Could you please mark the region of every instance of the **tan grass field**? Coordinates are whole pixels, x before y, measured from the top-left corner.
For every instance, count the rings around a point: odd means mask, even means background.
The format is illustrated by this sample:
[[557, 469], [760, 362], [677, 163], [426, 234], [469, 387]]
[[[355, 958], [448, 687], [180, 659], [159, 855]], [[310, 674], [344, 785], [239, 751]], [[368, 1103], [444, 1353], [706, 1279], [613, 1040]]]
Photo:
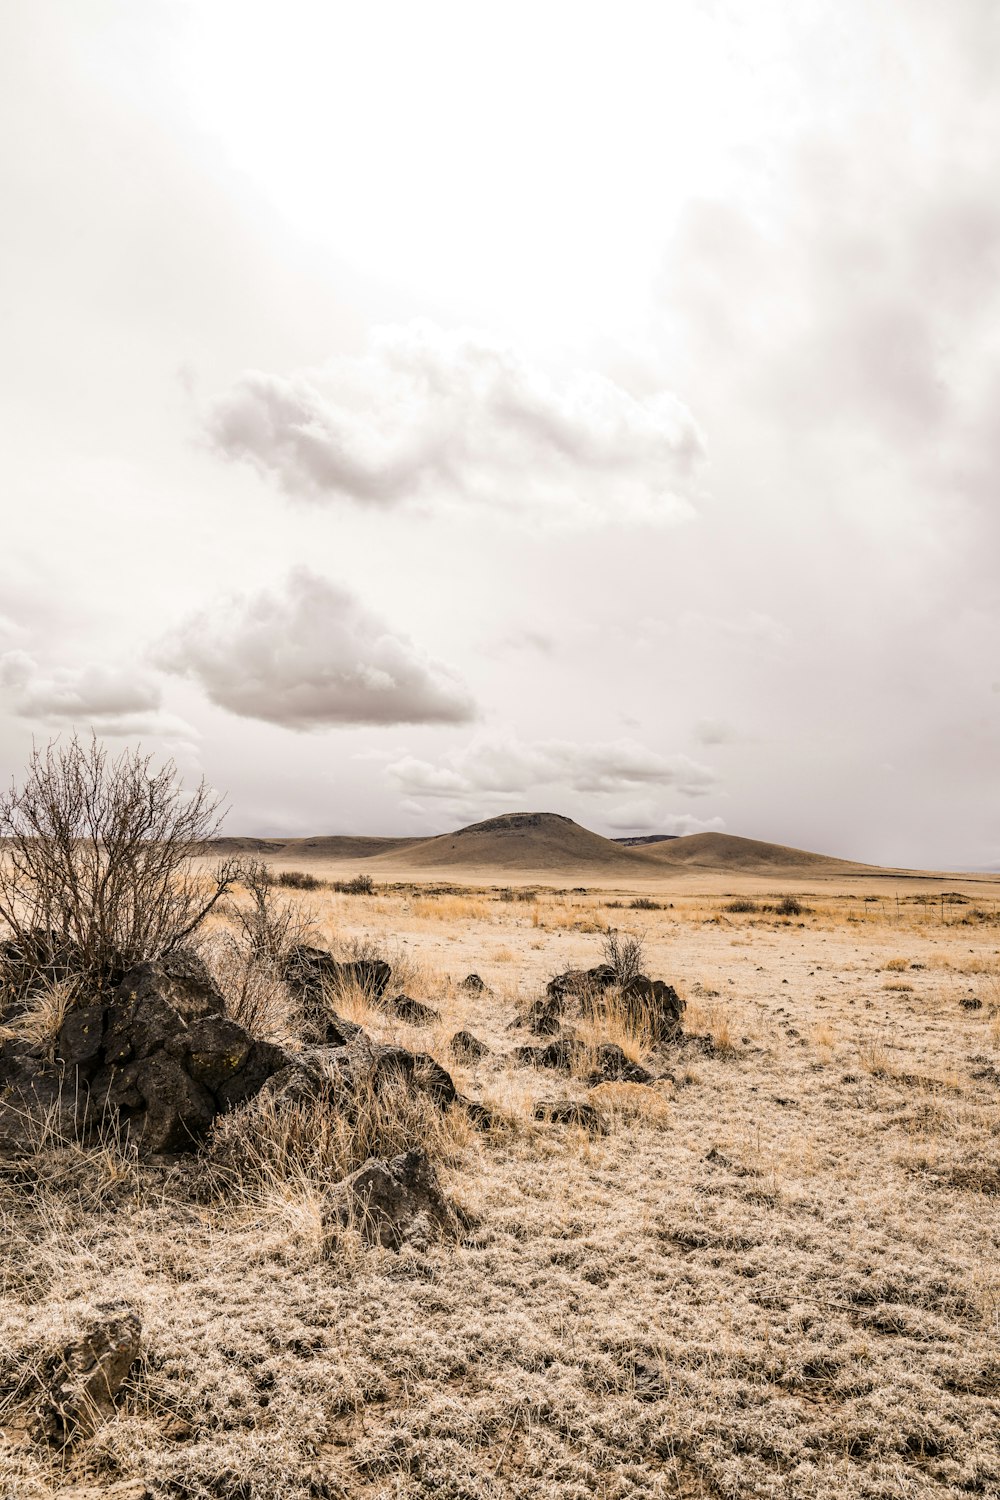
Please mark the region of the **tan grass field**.
[[[391, 1253], [323, 1232], [315, 1172], [274, 1173], [228, 1196], [205, 1191], [197, 1162], [139, 1165], [126, 1148], [97, 1151], [51, 1141], [0, 1174], [0, 1494], [13, 1500], [107, 1495], [256, 1500], [314, 1497], [581, 1500], [585, 1497], [951, 1497], [1000, 1493], [1000, 888], [992, 877], [930, 877], [773, 865], [718, 869], [670, 863], [553, 879], [551, 870], [406, 865], [406, 847], [362, 859], [268, 853], [277, 868], [304, 868], [323, 881], [371, 871], [373, 895], [294, 891], [321, 942], [345, 953], [352, 941], [375, 940], [395, 966], [400, 988], [439, 1007], [442, 1021], [426, 1029], [391, 1023], [357, 997], [353, 1014], [377, 1036], [433, 1053], [465, 1092], [501, 1110], [501, 1123], [484, 1133], [457, 1119], [426, 1136], [463, 1223], [462, 1241]], [[515, 1064], [506, 1053], [531, 1036], [510, 1026], [555, 972], [597, 962], [608, 926], [643, 936], [649, 973], [674, 983], [687, 1000], [686, 1041], [645, 1060], [666, 1077], [651, 1087], [587, 1083]], [[111, 1421], [67, 1451], [38, 1444], [23, 1426], [27, 1374], [93, 1306], [122, 1298], [141, 1309], [144, 1348]], [[608, 1121], [604, 1136], [532, 1119], [537, 1099], [591, 1097]], [[451, 1057], [448, 1041], [469, 1028], [492, 1052], [471, 1067]], [[788, 894], [805, 908], [793, 916], [765, 910]], [[460, 988], [470, 970], [487, 983], [481, 995]]]

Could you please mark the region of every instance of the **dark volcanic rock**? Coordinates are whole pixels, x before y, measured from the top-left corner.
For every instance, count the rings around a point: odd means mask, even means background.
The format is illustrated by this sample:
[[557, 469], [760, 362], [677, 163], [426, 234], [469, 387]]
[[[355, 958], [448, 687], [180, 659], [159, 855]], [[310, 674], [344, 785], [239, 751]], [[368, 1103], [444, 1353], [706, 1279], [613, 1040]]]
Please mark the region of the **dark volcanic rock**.
[[54, 1061], [16, 1037], [0, 1043], [0, 1150], [21, 1155], [32, 1149], [43, 1121], [49, 1120], [71, 1137], [108, 1121], [121, 1121], [147, 1155], [187, 1151], [206, 1136], [219, 1112], [248, 1101], [265, 1088], [285, 1100], [321, 1099], [333, 1109], [351, 1111], [361, 1088], [378, 1090], [396, 1084], [426, 1093], [438, 1107], [466, 1106], [448, 1072], [432, 1056], [378, 1043], [356, 1025], [342, 1031], [333, 1019], [326, 1028], [333, 1042], [296, 1052], [256, 1039], [221, 1011], [222, 1001], [208, 977], [187, 963], [145, 963], [130, 970], [105, 1004], [91, 1004], [69, 1011], [56, 1038]]
[[556, 976], [550, 980], [546, 988], [546, 994], [550, 999], [563, 1002], [570, 999], [585, 1000], [601, 993], [615, 984], [615, 971], [610, 965], [602, 964], [588, 970], [570, 970]]
[[477, 1061], [491, 1054], [491, 1049], [468, 1030], [460, 1030], [451, 1038], [449, 1049], [454, 1055], [464, 1061], [471, 1062]]
[[522, 1064], [569, 1073], [575, 1069], [582, 1070], [590, 1060], [594, 1064], [587, 1072], [587, 1078], [592, 1083], [608, 1081], [625, 1081], [637, 1083], [650, 1083], [654, 1077], [651, 1073], [629, 1059], [617, 1044], [605, 1043], [592, 1047], [576, 1037], [558, 1037], [543, 1047], [522, 1047], [515, 1050], [514, 1055]]
[[653, 1075], [640, 1065], [630, 1060], [618, 1044], [604, 1043], [596, 1048], [596, 1065], [590, 1076], [592, 1082], [603, 1081], [622, 1081], [640, 1084], [647, 1084], [653, 1081]]
[[126, 1303], [110, 1303], [97, 1306], [95, 1318], [78, 1339], [63, 1349], [50, 1368], [43, 1393], [39, 1421], [39, 1435], [61, 1444], [89, 1435], [114, 1413], [114, 1398], [139, 1353], [142, 1327], [138, 1313]]
[[560, 1071], [569, 1072], [577, 1061], [583, 1057], [587, 1050], [586, 1046], [583, 1042], [571, 1037], [559, 1037], [544, 1046], [537, 1047], [525, 1046], [515, 1049], [513, 1055], [519, 1062], [530, 1066], [554, 1069]]
[[534, 1001], [525, 1015], [524, 1022], [537, 1036], [555, 1036], [561, 1028], [567, 1002], [560, 996], [555, 996], [547, 993], [545, 997]]
[[324, 949], [299, 945], [290, 950], [285, 963], [284, 974], [287, 983], [297, 992], [321, 990], [334, 997], [344, 991], [357, 988], [373, 1001], [380, 1000], [386, 989], [392, 972], [390, 965], [382, 960], [369, 959], [340, 962]]
[[556, 1032], [570, 1002], [577, 1002], [582, 1013], [599, 1017], [607, 1001], [608, 992], [614, 989], [617, 995], [616, 1007], [640, 1029], [647, 1031], [654, 1046], [675, 1042], [680, 1038], [685, 1004], [672, 985], [639, 974], [623, 986], [617, 986], [615, 972], [611, 965], [599, 965], [588, 970], [572, 970], [556, 976], [547, 984], [545, 1000], [536, 1001], [527, 1017], [527, 1022], [538, 1034], [550, 1035]]
[[329, 1045], [344, 1045], [362, 1030], [359, 1025], [337, 1014], [334, 1005], [335, 1000], [359, 989], [373, 1005], [381, 1001], [391, 976], [391, 967], [382, 960], [359, 960], [340, 963], [328, 950], [298, 944], [289, 951], [283, 969], [283, 978], [301, 1005], [307, 1032], [312, 1040]]
[[86, 1108], [86, 1090], [80, 1091], [67, 1084], [62, 1067], [49, 1061], [38, 1048], [17, 1037], [0, 1041], [0, 1156], [19, 1156], [33, 1149], [43, 1135], [73, 1138], [83, 1124]]
[[534, 1118], [545, 1122], [579, 1126], [594, 1134], [605, 1134], [607, 1129], [603, 1116], [592, 1104], [582, 1101], [560, 1099], [537, 1101], [534, 1110]]
[[381, 1008], [388, 1013], [412, 1025], [425, 1026], [440, 1020], [440, 1011], [422, 1002], [403, 993], [382, 1001]]
[[368, 1244], [397, 1250], [406, 1242], [422, 1248], [440, 1237], [456, 1237], [458, 1230], [457, 1218], [445, 1197], [433, 1167], [423, 1150], [414, 1150], [387, 1161], [372, 1157], [336, 1188], [332, 1222], [340, 1227], [353, 1223]]
[[639, 974], [623, 992], [622, 999], [627, 1012], [633, 1017], [637, 1025], [648, 1028], [654, 1046], [674, 1042], [680, 1038], [685, 1004], [674, 987], [661, 980], [653, 980]]

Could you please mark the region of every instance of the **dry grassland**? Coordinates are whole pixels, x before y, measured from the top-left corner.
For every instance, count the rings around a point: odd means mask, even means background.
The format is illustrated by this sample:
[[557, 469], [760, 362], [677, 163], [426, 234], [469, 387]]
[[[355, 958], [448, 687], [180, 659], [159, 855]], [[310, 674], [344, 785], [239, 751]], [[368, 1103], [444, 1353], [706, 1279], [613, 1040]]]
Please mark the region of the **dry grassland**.
[[[425, 1140], [462, 1218], [461, 1243], [367, 1251], [350, 1228], [331, 1238], [321, 1215], [322, 1174], [352, 1165], [366, 1142], [331, 1138], [276, 1142], [275, 1122], [230, 1120], [202, 1161], [140, 1165], [122, 1144], [96, 1150], [50, 1141], [0, 1174], [0, 1494], [13, 1500], [142, 1493], [188, 1500], [297, 1500], [316, 1497], [470, 1500], [696, 1497], [951, 1497], [1000, 1493], [1000, 934], [994, 885], [954, 902], [907, 887], [901, 899], [860, 885], [798, 892], [800, 915], [763, 911], [784, 895], [702, 883], [637, 892], [384, 887], [367, 897], [322, 890], [295, 896], [313, 911], [316, 939], [339, 950], [374, 940], [394, 963], [399, 988], [442, 1012], [431, 1028], [395, 1024], [355, 995], [349, 1008], [374, 1034], [435, 1055], [465, 1092], [501, 1111], [493, 1130], [402, 1110], [398, 1141]], [[686, 1042], [655, 1055], [613, 1015], [603, 1031], [666, 1076], [654, 1086], [588, 1083], [515, 1065], [507, 1054], [531, 1036], [510, 1026], [556, 971], [596, 962], [608, 924], [643, 935], [650, 973], [673, 982], [687, 999]], [[30, 1437], [32, 1374], [95, 1305], [123, 1299], [141, 1311], [144, 1343], [113, 1420], [65, 1451]], [[609, 1126], [603, 1136], [532, 1119], [535, 1101], [565, 1094], [597, 1103]], [[447, 1043], [463, 1027], [491, 1048], [477, 1064], [458, 1062]], [[239, 1182], [220, 1188], [227, 1133], [244, 1153]], [[256, 996], [270, 1030], [282, 1031], [282, 996]], [[480, 995], [460, 987], [471, 970], [488, 986]]]

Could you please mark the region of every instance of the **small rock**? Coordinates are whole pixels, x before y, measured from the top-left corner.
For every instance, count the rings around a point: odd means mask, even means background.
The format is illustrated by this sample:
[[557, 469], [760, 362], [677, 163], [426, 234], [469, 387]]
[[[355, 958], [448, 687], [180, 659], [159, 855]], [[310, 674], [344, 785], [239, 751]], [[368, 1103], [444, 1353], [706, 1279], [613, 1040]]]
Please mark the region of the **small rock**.
[[432, 1024], [440, 1020], [440, 1014], [438, 1010], [401, 992], [400, 994], [382, 1002], [382, 1009], [411, 1025], [424, 1026]]
[[120, 1302], [98, 1305], [97, 1316], [81, 1337], [62, 1351], [47, 1390], [41, 1421], [45, 1435], [54, 1441], [65, 1442], [88, 1435], [114, 1413], [114, 1398], [139, 1352], [142, 1324], [134, 1308]]
[[593, 1105], [584, 1101], [577, 1101], [566, 1099], [537, 1101], [534, 1110], [534, 1119], [551, 1123], [574, 1125], [587, 1130], [593, 1134], [606, 1134], [607, 1128], [603, 1117]]
[[331, 1219], [333, 1225], [340, 1227], [354, 1224], [367, 1244], [398, 1250], [405, 1242], [424, 1249], [436, 1238], [454, 1238], [458, 1231], [457, 1217], [444, 1196], [434, 1168], [423, 1150], [417, 1149], [388, 1160], [371, 1158], [339, 1185]]
[[468, 1030], [461, 1030], [452, 1037], [448, 1049], [457, 1057], [465, 1061], [477, 1061], [491, 1054], [491, 1049]]

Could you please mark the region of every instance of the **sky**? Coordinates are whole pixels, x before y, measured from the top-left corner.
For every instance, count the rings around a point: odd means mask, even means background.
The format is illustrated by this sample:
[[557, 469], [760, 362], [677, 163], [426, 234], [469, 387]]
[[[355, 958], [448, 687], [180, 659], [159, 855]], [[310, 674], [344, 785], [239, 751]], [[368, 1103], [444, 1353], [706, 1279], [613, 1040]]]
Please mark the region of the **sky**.
[[895, 866], [1000, 868], [1000, 9], [990, 0], [685, 0], [601, 3], [433, 0], [11, 0], [0, 9], [0, 274], [3, 545], [0, 549], [0, 778], [18, 778], [35, 743], [92, 729], [113, 749], [139, 744], [227, 794], [230, 832], [433, 834], [509, 810], [555, 810], [609, 836], [718, 830]]

